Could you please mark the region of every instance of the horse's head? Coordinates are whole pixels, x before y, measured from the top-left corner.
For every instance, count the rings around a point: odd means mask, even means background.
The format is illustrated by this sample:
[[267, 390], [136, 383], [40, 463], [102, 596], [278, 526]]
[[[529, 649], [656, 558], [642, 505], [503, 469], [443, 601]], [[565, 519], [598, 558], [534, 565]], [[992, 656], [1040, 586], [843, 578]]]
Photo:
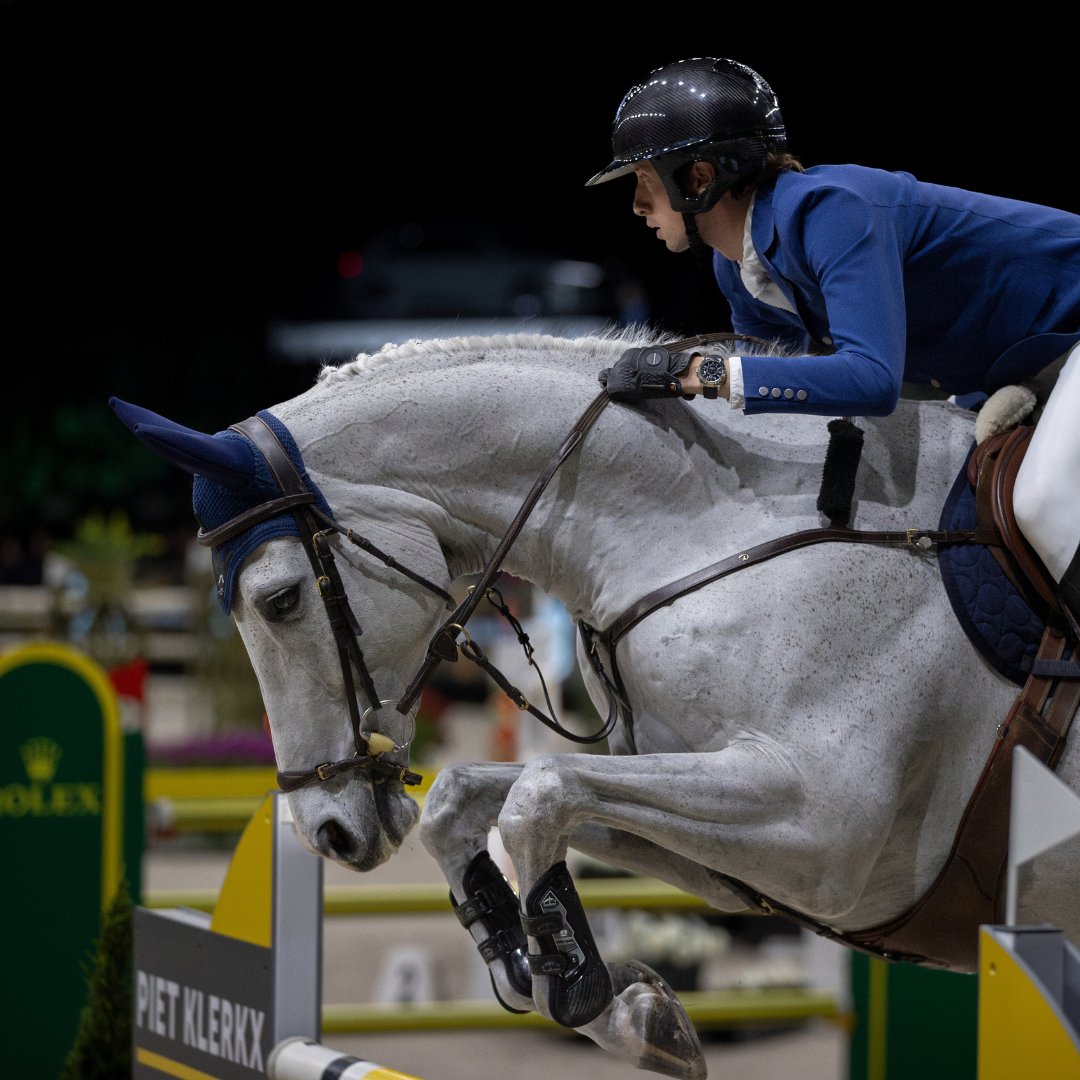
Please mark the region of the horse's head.
[[201, 543], [212, 550], [219, 603], [235, 619], [259, 682], [273, 737], [279, 775], [301, 836], [314, 851], [357, 870], [368, 870], [389, 859], [416, 822], [420, 811], [405, 789], [420, 778], [407, 770], [415, 707], [402, 712], [394, 706], [406, 689], [402, 678], [419, 668], [439, 614], [451, 599], [444, 589], [416, 570], [378, 561], [379, 547], [350, 533], [367, 554], [343, 540], [327, 500], [307, 472], [291, 433], [266, 411], [225, 432], [209, 435], [180, 426], [152, 412], [112, 399], [112, 407], [129, 429], [153, 450], [194, 476], [193, 499]]

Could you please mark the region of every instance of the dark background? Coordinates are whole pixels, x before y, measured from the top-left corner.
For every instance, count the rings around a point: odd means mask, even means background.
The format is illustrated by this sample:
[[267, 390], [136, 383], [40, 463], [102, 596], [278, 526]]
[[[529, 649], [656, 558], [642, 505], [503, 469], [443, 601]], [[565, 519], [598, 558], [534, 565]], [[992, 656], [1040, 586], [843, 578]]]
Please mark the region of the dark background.
[[1080, 211], [1073, 161], [1076, 101], [1070, 44], [1062, 30], [947, 23], [926, 8], [899, 20], [889, 11], [842, 20], [819, 12], [794, 18], [765, 8], [729, 17], [666, 7], [588, 9], [588, 28], [563, 11], [514, 7], [425, 14], [426, 9], [305, 5], [267, 14], [224, 3], [210, 10], [49, 5], [16, 1], [0, 4], [0, 59], [4, 96], [5, 430], [8, 443], [0, 469], [0, 532], [23, 537], [38, 527], [60, 536], [88, 509], [122, 506], [145, 528], [191, 527], [189, 480], [157, 462], [120, 426], [105, 404], [113, 393], [210, 432], [307, 389], [317, 369], [275, 360], [267, 346], [267, 327], [276, 320], [339, 316], [337, 259], [395, 223], [447, 218], [495, 230], [512, 247], [595, 261], [643, 284], [656, 325], [675, 334], [726, 328], [727, 310], [705, 273], [665, 250], [630, 212], [631, 180], [586, 189], [583, 182], [609, 159], [609, 126], [623, 92], [655, 66], [690, 55], [730, 55], [759, 69], [778, 93], [792, 148], [807, 164], [852, 161]]

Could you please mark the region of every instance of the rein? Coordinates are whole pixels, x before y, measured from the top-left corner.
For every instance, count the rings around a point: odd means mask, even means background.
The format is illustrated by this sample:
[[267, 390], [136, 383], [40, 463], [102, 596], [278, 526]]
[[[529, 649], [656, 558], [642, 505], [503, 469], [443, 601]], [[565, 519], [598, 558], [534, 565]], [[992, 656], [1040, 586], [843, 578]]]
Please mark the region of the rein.
[[[494, 586], [504, 560], [556, 472], [580, 444], [611, 399], [605, 388], [595, 397], [572, 428], [531, 489], [477, 581], [459, 605], [447, 591], [407, 567], [315, 506], [315, 498], [271, 428], [260, 417], [252, 417], [230, 428], [251, 440], [263, 455], [283, 495], [244, 512], [212, 531], [199, 530], [196, 541], [203, 546], [213, 547], [282, 512], [293, 514], [333, 631], [344, 683], [354, 748], [352, 756], [336, 762], [324, 762], [309, 770], [278, 772], [279, 788], [286, 793], [313, 782], [324, 782], [348, 770], [367, 769], [379, 779], [391, 778], [408, 785], [420, 784], [422, 776], [384, 758], [387, 753], [407, 751], [410, 739], [397, 746], [385, 735], [365, 731], [364, 722], [389, 702], [379, 697], [359, 643], [362, 630], [350, 605], [327, 537], [335, 532], [441, 599], [451, 614], [429, 641], [427, 655], [394, 708], [407, 717], [441, 661], [456, 662], [460, 653], [483, 669], [516, 705], [562, 736], [581, 745], [599, 742], [612, 732], [621, 715], [625, 715], [628, 738], [633, 745], [632, 714], [617, 667], [616, 648], [621, 637], [658, 608], [735, 571], [808, 545], [829, 541], [878, 544], [925, 552], [940, 543], [991, 543], [995, 534], [985, 530], [943, 532], [911, 529], [891, 532], [854, 531], [844, 526], [803, 531], [760, 544], [699, 570], [642, 597], [602, 633], [581, 620], [577, 624], [589, 661], [609, 700], [608, 716], [593, 734], [578, 735], [538, 708], [491, 663], [465, 629], [481, 600], [488, 599], [511, 624], [530, 664], [538, 672], [548, 708], [554, 711], [527, 635]], [[715, 341], [760, 340], [743, 335], [717, 332], [678, 340], [664, 346], [671, 351], [683, 351]], [[357, 703], [355, 672], [369, 706], [362, 714]], [[598, 645], [604, 645], [612, 670], [609, 676], [598, 655]]]
[[[488, 594], [505, 558], [521, 531], [540, 497], [561, 465], [579, 445], [611, 399], [605, 388], [594, 398], [536, 481], [475, 585], [447, 622], [436, 633], [429, 644], [428, 655], [396, 707], [401, 712], [408, 712], [441, 661], [456, 661], [458, 650], [484, 668], [519, 707], [570, 741], [583, 744], [598, 743], [610, 734], [618, 720], [618, 695], [607, 679], [602, 679], [609, 698], [609, 715], [597, 731], [588, 735], [575, 734], [531, 704], [519, 690], [511, 685], [488, 664], [465, 630], [465, 625], [474, 612], [481, 598]], [[747, 340], [761, 341], [747, 336], [720, 332], [695, 336], [668, 343], [664, 347], [675, 353], [716, 341]], [[465, 633], [466, 643], [461, 645], [455, 640], [458, 633]]]

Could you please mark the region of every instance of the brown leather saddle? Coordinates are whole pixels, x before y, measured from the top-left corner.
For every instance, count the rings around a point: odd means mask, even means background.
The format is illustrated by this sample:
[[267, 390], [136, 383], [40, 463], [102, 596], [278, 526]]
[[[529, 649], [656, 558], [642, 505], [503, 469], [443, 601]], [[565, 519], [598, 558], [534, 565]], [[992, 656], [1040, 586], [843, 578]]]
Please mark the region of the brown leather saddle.
[[1036, 613], [1044, 619], [1067, 621], [1067, 615], [1060, 606], [1055, 585], [1040, 558], [1021, 533], [1013, 511], [1012, 495], [1017, 475], [1035, 427], [1025, 424], [987, 439], [977, 446], [969, 460], [967, 472], [968, 481], [975, 493], [979, 527], [997, 532], [1000, 543], [989, 548], [1006, 575]]
[[1012, 506], [1012, 490], [1034, 427], [1023, 425], [983, 441], [969, 459], [968, 477], [976, 496], [978, 529], [998, 536], [988, 547], [1014, 586], [1045, 621], [1045, 629], [1029, 675], [997, 733], [987, 761], [962, 818], [948, 860], [930, 889], [909, 911], [884, 924], [845, 935], [848, 944], [876, 955], [973, 972], [978, 970], [978, 926], [1003, 923], [1005, 918], [1005, 876], [1007, 860], [1013, 749], [1022, 745], [1052, 770], [1059, 762], [1070, 726], [1080, 704], [1080, 634], [1059, 601], [1054, 582], [1018, 528]]

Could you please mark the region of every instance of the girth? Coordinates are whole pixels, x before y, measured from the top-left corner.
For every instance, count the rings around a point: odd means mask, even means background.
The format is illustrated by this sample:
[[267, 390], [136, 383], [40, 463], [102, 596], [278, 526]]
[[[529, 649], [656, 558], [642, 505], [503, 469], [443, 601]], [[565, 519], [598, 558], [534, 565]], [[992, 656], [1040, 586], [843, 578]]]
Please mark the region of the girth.
[[[1001, 923], [1005, 917], [1004, 879], [1007, 860], [1007, 827], [1011, 800], [1013, 751], [1021, 745], [1052, 770], [1057, 765], [1080, 700], [1080, 676], [1075, 672], [1068, 678], [1031, 674], [998, 730], [987, 761], [963, 815], [947, 862], [928, 891], [907, 912], [879, 926], [841, 935], [841, 940], [863, 951], [893, 959], [932, 964], [970, 972], [978, 971], [978, 925]], [[1068, 649], [1067, 639], [1048, 624], [1035, 663], [1058, 664]]]

